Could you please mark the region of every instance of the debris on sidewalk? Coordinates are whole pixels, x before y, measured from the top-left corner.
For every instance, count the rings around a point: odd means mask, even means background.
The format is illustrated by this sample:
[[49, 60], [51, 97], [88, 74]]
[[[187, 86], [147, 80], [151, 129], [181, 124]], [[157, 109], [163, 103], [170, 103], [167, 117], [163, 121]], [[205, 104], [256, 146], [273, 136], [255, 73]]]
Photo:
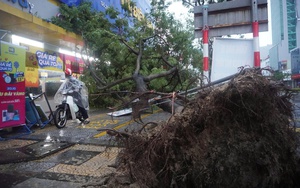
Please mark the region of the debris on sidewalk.
[[121, 110], [108, 113], [107, 114], [107, 115], [117, 117], [130, 114], [132, 113], [132, 109], [130, 108], [125, 108], [127, 109], [123, 109]]

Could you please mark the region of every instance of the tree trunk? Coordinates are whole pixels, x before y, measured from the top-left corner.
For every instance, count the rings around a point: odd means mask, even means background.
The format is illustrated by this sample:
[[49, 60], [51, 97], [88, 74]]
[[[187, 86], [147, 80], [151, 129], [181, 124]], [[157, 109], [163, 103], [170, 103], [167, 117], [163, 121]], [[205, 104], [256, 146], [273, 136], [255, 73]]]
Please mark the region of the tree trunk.
[[156, 103], [158, 107], [162, 109], [162, 110], [173, 114], [177, 113], [181, 113], [184, 107], [183, 105], [178, 103], [176, 99], [173, 103], [173, 101], [169, 99], [160, 99], [159, 101], [158, 99]]
[[[180, 102], [176, 100], [173, 101], [167, 98], [165, 98], [163, 99], [156, 100], [154, 104], [155, 104], [164, 111], [174, 114], [175, 113], [180, 113], [183, 109], [183, 105], [177, 102]], [[147, 85], [143, 76], [139, 74], [135, 74], [134, 73], [133, 78], [136, 84], [136, 92], [141, 93], [146, 93], [148, 90], [149, 92]], [[154, 95], [150, 94], [148, 96], [139, 98], [141, 106], [136, 108], [138, 110], [144, 109], [145, 107], [145, 102], [146, 104], [149, 99], [156, 97]], [[146, 100], [147, 100], [147, 101], [143, 101]]]

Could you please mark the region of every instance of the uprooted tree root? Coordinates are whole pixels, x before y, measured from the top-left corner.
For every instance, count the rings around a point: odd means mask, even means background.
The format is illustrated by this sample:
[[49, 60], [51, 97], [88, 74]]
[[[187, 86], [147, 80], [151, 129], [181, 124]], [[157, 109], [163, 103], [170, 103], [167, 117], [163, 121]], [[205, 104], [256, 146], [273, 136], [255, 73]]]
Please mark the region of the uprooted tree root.
[[182, 113], [175, 115], [165, 123], [152, 130], [151, 134], [131, 134], [123, 139], [125, 147], [119, 157], [120, 163], [116, 171], [106, 184], [107, 187], [165, 187], [215, 187], [299, 187], [299, 159], [297, 155], [297, 138], [291, 126], [293, 118], [293, 106], [290, 100], [293, 94], [281, 84], [262, 76], [256, 68], [244, 72], [223, 85], [201, 91], [195, 99], [187, 105]]

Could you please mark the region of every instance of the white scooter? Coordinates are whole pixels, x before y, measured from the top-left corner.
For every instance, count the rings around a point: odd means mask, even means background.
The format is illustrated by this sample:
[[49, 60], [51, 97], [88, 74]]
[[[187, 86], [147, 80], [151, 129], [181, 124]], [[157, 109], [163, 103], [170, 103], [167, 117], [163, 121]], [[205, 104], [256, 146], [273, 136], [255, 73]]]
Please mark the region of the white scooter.
[[82, 122], [84, 121], [81, 113], [78, 107], [74, 102], [73, 95], [72, 97], [73, 91], [71, 90], [67, 91], [63, 91], [62, 94], [64, 96], [61, 104], [57, 106], [55, 107], [57, 107], [54, 113], [54, 122], [57, 128], [62, 128], [66, 126], [67, 120], [75, 120], [77, 119]]
[[70, 81], [70, 79], [66, 79], [66, 80], [60, 87], [54, 97], [55, 100], [59, 105], [56, 106], [56, 109], [54, 113], [54, 124], [55, 124], [57, 128], [62, 128], [66, 126], [68, 120], [79, 120], [82, 124], [84, 121], [82, 114], [79, 109], [75, 101], [87, 110], [89, 109], [88, 102], [88, 91], [86, 87], [83, 82], [77, 81]]

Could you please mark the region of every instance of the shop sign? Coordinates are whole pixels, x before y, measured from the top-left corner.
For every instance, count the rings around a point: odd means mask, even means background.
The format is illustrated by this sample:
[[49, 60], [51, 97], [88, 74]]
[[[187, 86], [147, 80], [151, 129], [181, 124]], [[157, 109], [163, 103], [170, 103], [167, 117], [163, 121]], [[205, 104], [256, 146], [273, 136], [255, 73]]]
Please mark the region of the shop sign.
[[38, 50], [37, 52], [36, 50], [36, 56], [38, 63], [39, 67], [45, 69], [49, 69], [53, 68], [55, 69], [62, 70], [63, 68], [63, 64], [58, 61], [58, 57], [55, 52], [52, 54], [46, 51], [42, 51]]
[[300, 74], [294, 74], [296, 75], [292, 75], [291, 78], [295, 80], [296, 79], [300, 79]]
[[1, 112], [0, 121], [0, 128], [4, 128], [8, 127], [24, 125], [25, 123], [25, 77], [24, 73], [25, 69], [25, 48], [18, 46], [13, 45], [5, 42], [1, 42], [0, 45], [1, 48], [0, 53], [0, 114]]
[[126, 5], [128, 5], [128, 9], [132, 12], [133, 17], [137, 18], [140, 22], [143, 18], [144, 20], [144, 15], [141, 10], [142, 9], [140, 9], [136, 6], [130, 6], [130, 4], [131, 0], [121, 0], [121, 4], [124, 5], [128, 4]]
[[[26, 0], [8, 0], [6, 1], [11, 1], [14, 5], [17, 1], [18, 3], [21, 8], [21, 10], [26, 9], [27, 9], [30, 14], [32, 14], [33, 10], [32, 10], [34, 6], [34, 4], [29, 2]], [[17, 8], [19, 8], [18, 6]]]
[[23, 8], [26, 8], [27, 9], [29, 5], [27, 0], [8, 0], [9, 1], [13, 2], [11, 3], [16, 3], [18, 1], [19, 5]]

